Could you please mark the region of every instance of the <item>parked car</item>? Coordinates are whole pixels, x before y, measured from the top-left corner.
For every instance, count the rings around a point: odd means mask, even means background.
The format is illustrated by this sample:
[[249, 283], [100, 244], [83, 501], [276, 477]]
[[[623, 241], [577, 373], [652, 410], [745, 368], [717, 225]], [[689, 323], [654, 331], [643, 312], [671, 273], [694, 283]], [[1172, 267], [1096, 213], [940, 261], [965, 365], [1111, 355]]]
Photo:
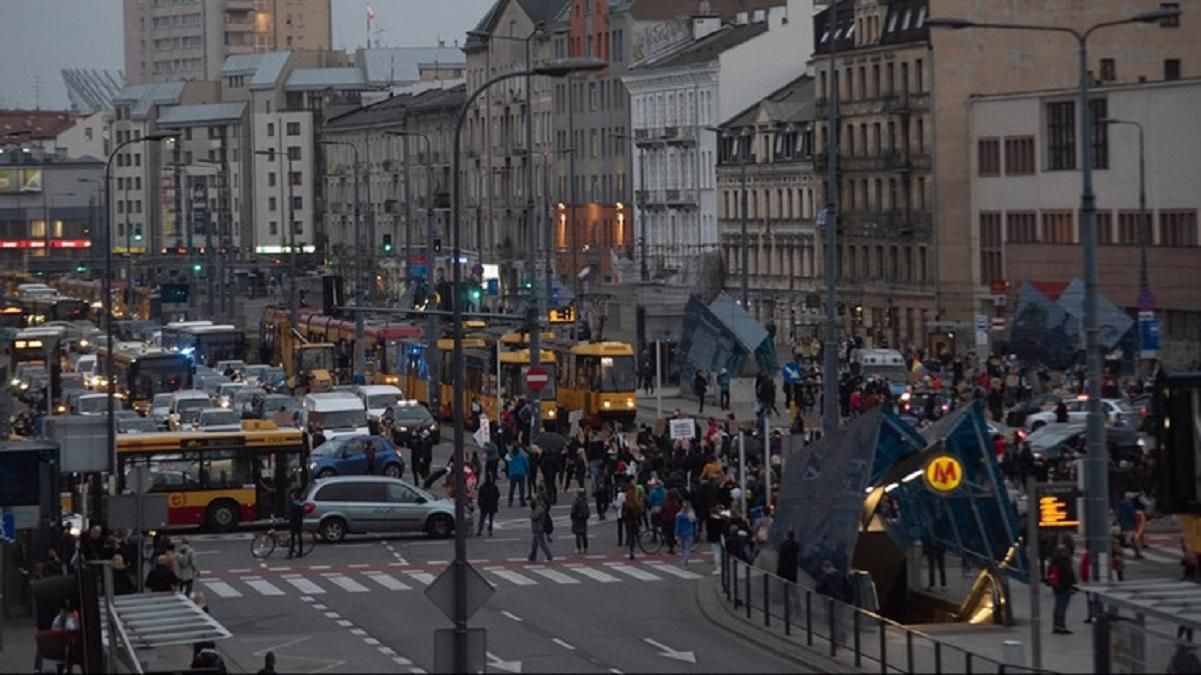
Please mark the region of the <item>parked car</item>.
[[404, 474], [405, 462], [400, 450], [389, 439], [379, 436], [343, 436], [325, 442], [311, 451], [309, 470], [312, 476], [322, 478], [338, 475], [352, 475], [365, 474], [367, 470], [367, 453], [370, 448], [374, 453], [375, 473], [391, 477], [399, 477]]
[[417, 487], [398, 479], [375, 476], [344, 476], [318, 480], [308, 488], [304, 501], [304, 529], [316, 532], [327, 542], [342, 541], [348, 534], [365, 533], [392, 533], [405, 532], [424, 533], [431, 537], [444, 538], [452, 535], [455, 529], [454, 502], [448, 499], [440, 499]]
[[[1139, 420], [1139, 413], [1131, 404], [1122, 399], [1103, 399], [1100, 404], [1106, 423], [1111, 425], [1137, 427]], [[1087, 398], [1075, 398], [1064, 401], [1068, 416], [1068, 422], [1085, 422], [1087, 418]], [[1053, 407], [1051, 410], [1037, 413], [1030, 415], [1026, 418], [1026, 427], [1032, 430], [1038, 429], [1045, 424], [1056, 421], [1056, 415]]]
[[1006, 425], [1010, 427], [1021, 427], [1026, 426], [1027, 417], [1033, 414], [1049, 411], [1053, 411], [1061, 399], [1059, 395], [1049, 394], [1035, 396], [1010, 408], [1005, 419]]
[[195, 425], [196, 431], [211, 432], [234, 432], [242, 430], [240, 414], [226, 408], [206, 408], [199, 412]]

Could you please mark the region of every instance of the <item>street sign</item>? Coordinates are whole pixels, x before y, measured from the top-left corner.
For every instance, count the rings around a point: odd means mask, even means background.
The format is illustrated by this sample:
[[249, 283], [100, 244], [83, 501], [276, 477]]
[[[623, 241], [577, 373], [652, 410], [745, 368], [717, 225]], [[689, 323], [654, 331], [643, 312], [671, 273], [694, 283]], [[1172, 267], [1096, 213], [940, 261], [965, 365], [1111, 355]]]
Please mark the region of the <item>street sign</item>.
[[963, 480], [963, 465], [957, 457], [946, 453], [936, 455], [926, 462], [923, 472], [926, 484], [929, 489], [939, 495], [946, 495], [958, 489]]
[[541, 366], [535, 365], [528, 368], [526, 374], [526, 384], [531, 391], [536, 393], [545, 388], [549, 381], [549, 376], [545, 368]]
[[1157, 358], [1160, 347], [1160, 322], [1153, 311], [1139, 311], [1138, 316], [1140, 358]]
[[990, 321], [988, 316], [983, 314], [976, 314], [974, 323], [975, 337], [977, 352], [982, 357], [988, 353], [988, 345]]
[[486, 279], [487, 293], [490, 297], [495, 297], [499, 296], [499, 279], [494, 278]]
[[1080, 523], [1077, 505], [1079, 497], [1079, 490], [1075, 483], [1071, 482], [1037, 483], [1036, 492], [1038, 515], [1038, 525], [1040, 529], [1077, 528]]
[[[448, 618], [454, 621], [455, 588], [454, 577], [454, 564], [452, 563], [425, 589], [425, 596]], [[473, 616], [490, 598], [495, 591], [494, 587], [476, 570], [468, 562], [464, 562], [466, 581], [465, 587], [467, 619]]]
[[16, 533], [16, 527], [15, 518], [12, 513], [4, 513], [0, 518], [0, 543], [7, 543], [15, 541]]

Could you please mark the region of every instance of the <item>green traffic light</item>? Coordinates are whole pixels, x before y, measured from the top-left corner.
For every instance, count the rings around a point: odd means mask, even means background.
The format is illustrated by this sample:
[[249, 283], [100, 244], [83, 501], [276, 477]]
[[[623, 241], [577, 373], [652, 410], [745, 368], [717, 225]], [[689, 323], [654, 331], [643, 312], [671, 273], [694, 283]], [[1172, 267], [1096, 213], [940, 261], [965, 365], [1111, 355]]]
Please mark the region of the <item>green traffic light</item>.
[[202, 265], [200, 264], [194, 264], [193, 267], [193, 271], [198, 272], [202, 271]]

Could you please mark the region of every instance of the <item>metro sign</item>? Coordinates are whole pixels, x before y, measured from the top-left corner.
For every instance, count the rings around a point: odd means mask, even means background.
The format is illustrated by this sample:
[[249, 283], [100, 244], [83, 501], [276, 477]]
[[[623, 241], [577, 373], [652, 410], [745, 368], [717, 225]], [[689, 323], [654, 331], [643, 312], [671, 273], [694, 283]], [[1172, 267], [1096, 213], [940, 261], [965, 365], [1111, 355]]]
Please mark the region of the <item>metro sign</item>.
[[963, 481], [963, 463], [956, 457], [946, 453], [936, 455], [927, 461], [923, 473], [927, 487], [932, 491], [941, 495], [949, 494], [959, 488]]

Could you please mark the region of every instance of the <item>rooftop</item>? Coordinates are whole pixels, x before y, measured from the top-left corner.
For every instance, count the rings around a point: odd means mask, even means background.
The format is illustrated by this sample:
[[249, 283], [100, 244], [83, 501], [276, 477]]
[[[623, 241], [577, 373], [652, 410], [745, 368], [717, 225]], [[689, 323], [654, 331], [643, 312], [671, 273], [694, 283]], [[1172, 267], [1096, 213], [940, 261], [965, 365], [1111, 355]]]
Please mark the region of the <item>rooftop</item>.
[[[925, 23], [929, 13], [928, 0], [881, 0], [887, 2], [888, 12], [880, 37], [879, 43], [883, 45], [908, 43], [927, 39], [929, 30]], [[838, 17], [838, 25], [834, 37], [838, 51], [854, 50], [865, 46], [855, 46], [854, 0], [840, 0], [837, 5]], [[814, 35], [815, 53], [829, 53], [830, 37], [827, 27], [829, 22], [829, 8], [825, 8], [814, 17]]]
[[416, 113], [440, 108], [459, 109], [465, 98], [465, 85], [461, 84], [449, 89], [430, 89], [417, 94], [406, 94], [398, 95], [330, 119], [325, 125], [325, 130], [330, 131], [346, 130], [378, 126], [399, 125], [407, 113]]
[[703, 38], [686, 43], [682, 47], [659, 56], [655, 56], [635, 66], [634, 70], [643, 70], [678, 67], [704, 63], [714, 60], [723, 52], [766, 32], [769, 26], [767, 21], [738, 25], [726, 25]]
[[178, 103], [187, 83], [180, 81], [156, 84], [127, 85], [113, 100], [114, 105], [130, 105], [130, 118], [137, 120], [145, 119], [153, 105], [169, 105]]
[[367, 82], [373, 85], [414, 82], [421, 79], [421, 69], [425, 67], [440, 66], [465, 66], [465, 56], [462, 50], [456, 47], [402, 47], [400, 48], [382, 48], [362, 50], [358, 53], [358, 62], [364, 69]]
[[[496, 29], [496, 24], [508, 3], [516, 2], [530, 19], [535, 22], [549, 23], [555, 20], [568, 4], [570, 0], [496, 0], [472, 31], [491, 33]], [[469, 34], [464, 46], [464, 50], [469, 50], [481, 47], [483, 43], [480, 39]]]
[[75, 117], [68, 111], [38, 110], [0, 110], [0, 139], [7, 137], [14, 141], [52, 139], [75, 123]]
[[215, 124], [235, 122], [241, 120], [246, 106], [244, 101], [234, 103], [218, 103], [183, 105], [165, 108], [158, 120], [158, 126], [166, 128], [192, 126], [201, 126]]
[[812, 120], [814, 115], [813, 103], [815, 94], [813, 78], [807, 75], [802, 75], [720, 125], [723, 128], [748, 126], [764, 116], [772, 122], [785, 123], [799, 123]]
[[342, 68], [299, 68], [292, 71], [285, 85], [285, 91], [319, 91], [327, 89], [342, 90], [362, 90], [368, 88], [367, 83], [362, 70], [357, 67], [344, 67]]

